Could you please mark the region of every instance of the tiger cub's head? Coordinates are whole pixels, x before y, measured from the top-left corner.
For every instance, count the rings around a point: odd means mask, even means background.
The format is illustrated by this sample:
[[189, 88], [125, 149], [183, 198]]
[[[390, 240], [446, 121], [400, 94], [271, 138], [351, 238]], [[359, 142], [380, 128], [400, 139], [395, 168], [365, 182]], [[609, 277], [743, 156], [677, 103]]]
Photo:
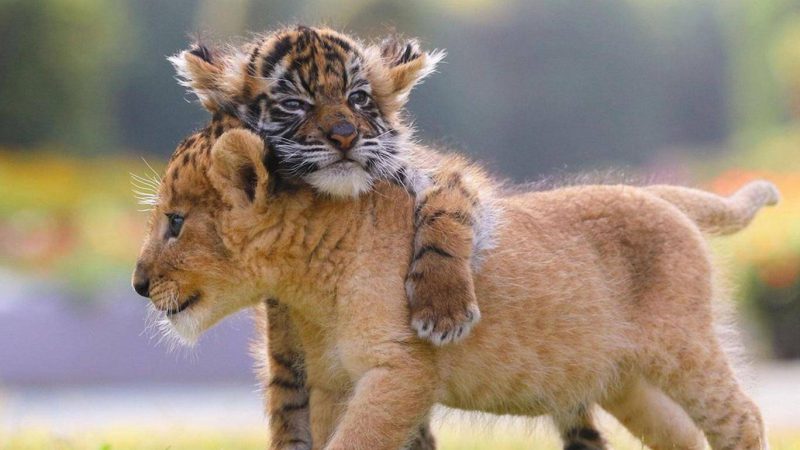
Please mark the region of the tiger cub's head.
[[338, 197], [353, 197], [365, 192], [378, 180], [408, 181], [405, 162], [411, 131], [403, 122], [402, 111], [411, 89], [432, 71], [445, 54], [441, 51], [423, 52], [415, 40], [388, 38], [378, 45], [367, 45], [330, 29], [299, 26], [271, 33], [240, 49], [217, 51], [198, 44], [170, 58], [182, 80], [211, 112], [234, 115], [264, 139], [270, 149], [268, 164], [272, 173], [288, 183], [308, 183], [317, 190]]

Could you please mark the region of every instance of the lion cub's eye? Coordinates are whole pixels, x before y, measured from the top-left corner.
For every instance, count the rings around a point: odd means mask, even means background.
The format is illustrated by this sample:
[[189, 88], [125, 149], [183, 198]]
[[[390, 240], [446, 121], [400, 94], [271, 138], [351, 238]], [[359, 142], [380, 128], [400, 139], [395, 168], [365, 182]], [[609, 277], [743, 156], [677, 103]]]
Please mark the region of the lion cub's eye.
[[181, 214], [167, 214], [168, 219], [168, 223], [167, 238], [177, 238], [180, 233], [182, 226], [184, 222], [184, 218]]
[[349, 95], [348, 100], [352, 105], [357, 106], [363, 106], [367, 104], [369, 100], [368, 95], [363, 91], [355, 91]]
[[287, 99], [280, 102], [280, 105], [285, 109], [289, 111], [302, 111], [307, 109], [309, 105], [305, 102], [301, 100], [297, 99]]

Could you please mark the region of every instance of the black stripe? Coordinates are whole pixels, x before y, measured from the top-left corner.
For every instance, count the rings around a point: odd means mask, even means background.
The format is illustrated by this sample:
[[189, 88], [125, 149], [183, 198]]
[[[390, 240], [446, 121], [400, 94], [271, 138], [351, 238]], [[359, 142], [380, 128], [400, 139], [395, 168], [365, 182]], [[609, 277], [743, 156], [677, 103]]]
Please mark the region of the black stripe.
[[413, 54], [413, 44], [407, 44], [404, 53], [401, 57], [399, 61], [399, 64], [408, 63], [411, 58]]
[[474, 223], [469, 215], [461, 211], [454, 211], [438, 210], [421, 218], [423, 223], [419, 226], [427, 226], [432, 224], [432, 223], [445, 216], [450, 218], [462, 225], [470, 226]]
[[262, 77], [268, 77], [272, 72], [275, 66], [291, 49], [291, 39], [289, 36], [285, 36], [279, 40], [275, 44], [271, 51], [265, 56], [261, 72]]
[[426, 245], [418, 250], [413, 259], [415, 261], [419, 259], [427, 253], [434, 253], [440, 256], [452, 259], [453, 255], [442, 249], [434, 245]]
[[424, 217], [421, 225], [427, 226], [430, 225], [437, 220], [442, 217], [448, 214], [448, 212], [444, 210], [438, 210]]
[[304, 409], [308, 407], [309, 402], [307, 398], [302, 401], [297, 403], [289, 403], [281, 405], [280, 410], [281, 412], [286, 413]]
[[405, 167], [400, 167], [396, 173], [397, 181], [406, 191], [412, 198], [417, 198], [417, 192], [414, 192], [412, 184], [408, 176], [407, 171]]
[[299, 90], [296, 85], [294, 81], [290, 77], [289, 72], [285, 72], [277, 81], [271, 91], [275, 94], [293, 94], [299, 92]]
[[273, 361], [279, 365], [283, 367], [290, 372], [295, 379], [300, 380], [305, 380], [305, 371], [298, 365], [301, 365], [296, 362], [302, 362], [302, 358], [298, 356], [293, 360], [292, 358], [275, 353], [271, 353], [270, 355]]
[[[314, 95], [314, 90], [308, 80], [302, 77], [298, 71], [297, 73], [297, 77], [303, 87], [309, 95]], [[317, 76], [316, 75], [316, 65], [312, 60], [311, 64], [311, 68], [308, 73], [313, 77]]]
[[248, 75], [252, 76], [256, 76], [256, 61], [259, 55], [264, 41], [260, 40], [253, 51], [251, 55], [248, 63], [247, 70]]
[[284, 379], [279, 377], [275, 377], [270, 381], [269, 386], [275, 386], [287, 389], [294, 390], [298, 390], [305, 389], [305, 383], [297, 381], [289, 380]]
[[[346, 69], [346, 67], [343, 61], [341, 62], [342, 70], [343, 83], [342, 86], [342, 92], [345, 93], [347, 92], [349, 81], [349, 75]], [[332, 74], [335, 73], [332, 69], [331, 71]]]
[[577, 442], [573, 443], [567, 443], [564, 448], [564, 450], [593, 450], [592, 448], [585, 444]]
[[[366, 80], [362, 79], [358, 79], [353, 82], [351, 89], [355, 89], [369, 84]], [[355, 69], [354, 72], [358, 71], [359, 70]]]
[[339, 46], [343, 51], [348, 52], [352, 50], [352, 48], [347, 42], [340, 38], [336, 36], [325, 36], [325, 39]]
[[439, 185], [434, 185], [427, 194], [417, 205], [414, 212], [415, 216], [420, 216], [422, 211], [427, 204], [429, 200], [436, 195], [437, 195], [442, 191], [442, 187]]

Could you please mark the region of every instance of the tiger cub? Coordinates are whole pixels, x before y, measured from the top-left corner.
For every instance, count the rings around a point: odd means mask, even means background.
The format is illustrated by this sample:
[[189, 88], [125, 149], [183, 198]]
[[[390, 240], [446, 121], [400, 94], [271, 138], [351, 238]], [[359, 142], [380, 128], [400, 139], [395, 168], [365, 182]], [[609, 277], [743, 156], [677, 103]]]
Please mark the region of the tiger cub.
[[404, 186], [416, 200], [416, 232], [413, 255], [406, 283], [412, 326], [420, 336], [440, 346], [466, 337], [480, 318], [471, 274], [480, 262], [472, 256], [491, 243], [476, 234], [476, 221], [492, 219], [480, 216], [482, 194], [469, 186], [456, 169], [431, 171], [436, 155], [412, 141], [413, 130], [403, 121], [404, 107], [412, 88], [430, 74], [445, 55], [443, 51], [422, 52], [417, 41], [387, 38], [380, 45], [366, 46], [333, 30], [300, 26], [265, 35], [241, 48], [222, 52], [197, 44], [171, 58], [185, 86], [189, 87], [211, 113], [233, 115], [262, 137], [270, 148], [267, 166], [275, 176], [270, 188], [275, 192], [295, 189], [307, 183], [319, 193], [344, 200], [355, 198], [369, 190], [376, 181], [389, 180]]

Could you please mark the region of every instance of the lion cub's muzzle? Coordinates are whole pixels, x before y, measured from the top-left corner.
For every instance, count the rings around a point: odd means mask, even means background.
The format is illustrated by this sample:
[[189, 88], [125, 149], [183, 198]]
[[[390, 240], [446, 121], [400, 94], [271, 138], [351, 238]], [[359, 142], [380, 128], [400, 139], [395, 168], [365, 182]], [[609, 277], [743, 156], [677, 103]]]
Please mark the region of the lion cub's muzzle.
[[142, 263], [138, 262], [132, 278], [132, 285], [135, 291], [140, 295], [150, 299], [156, 309], [165, 313], [169, 316], [175, 315], [185, 310], [197, 302], [200, 298], [200, 294], [196, 293], [192, 294], [185, 298], [180, 298], [177, 284], [171, 281], [159, 280], [152, 282], [149, 274]]
[[193, 294], [179, 303], [169, 303], [165, 308], [159, 307], [159, 309], [165, 312], [167, 316], [174, 316], [187, 309], [199, 301], [201, 295], [197, 294]]
[[132, 279], [132, 285], [135, 292], [141, 296], [148, 298], [150, 297], [150, 278], [140, 261], [138, 262], [134, 271]]

